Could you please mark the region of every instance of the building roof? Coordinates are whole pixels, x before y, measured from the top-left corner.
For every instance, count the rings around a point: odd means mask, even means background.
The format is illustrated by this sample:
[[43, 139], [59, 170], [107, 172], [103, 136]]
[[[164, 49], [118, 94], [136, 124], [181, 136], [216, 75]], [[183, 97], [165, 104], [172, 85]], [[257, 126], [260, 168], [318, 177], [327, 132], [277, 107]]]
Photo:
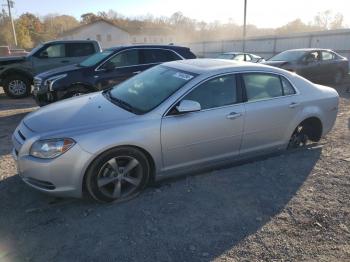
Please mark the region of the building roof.
[[59, 36], [64, 36], [71, 35], [80, 31], [94, 24], [99, 23], [105, 23], [117, 28], [128, 33], [132, 35], [146, 34], [147, 35], [156, 35], [154, 36], [169, 34], [171, 33], [169, 28], [160, 28], [150, 27], [127, 27], [118, 25], [106, 19], [101, 18], [99, 19], [94, 21], [90, 23], [81, 25], [70, 30], [64, 32]]

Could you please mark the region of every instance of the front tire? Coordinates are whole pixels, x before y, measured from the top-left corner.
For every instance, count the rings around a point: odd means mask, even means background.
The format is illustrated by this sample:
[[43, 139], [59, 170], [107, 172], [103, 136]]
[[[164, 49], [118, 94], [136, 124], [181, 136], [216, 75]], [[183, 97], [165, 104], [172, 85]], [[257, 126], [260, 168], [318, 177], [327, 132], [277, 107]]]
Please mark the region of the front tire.
[[95, 159], [87, 171], [85, 183], [86, 188], [91, 197], [98, 201], [102, 202], [121, 201], [130, 199], [138, 195], [147, 184], [149, 180], [151, 170], [149, 162], [146, 156], [140, 150], [130, 147], [120, 147], [107, 151]]
[[4, 91], [8, 97], [15, 98], [15, 99], [27, 97], [30, 95], [31, 91], [31, 84], [32, 82], [28, 77], [17, 74], [13, 74], [6, 77], [3, 81], [3, 85]]

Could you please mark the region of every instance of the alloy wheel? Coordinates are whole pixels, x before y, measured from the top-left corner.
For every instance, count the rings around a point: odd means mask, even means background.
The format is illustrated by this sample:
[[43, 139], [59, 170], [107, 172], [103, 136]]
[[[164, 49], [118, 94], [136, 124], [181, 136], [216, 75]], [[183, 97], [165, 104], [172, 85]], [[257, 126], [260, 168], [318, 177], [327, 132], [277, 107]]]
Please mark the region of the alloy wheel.
[[8, 87], [9, 91], [14, 95], [19, 96], [24, 95], [26, 92], [26, 85], [24, 81], [20, 80], [13, 80], [9, 82]]
[[97, 185], [100, 192], [106, 197], [116, 199], [125, 198], [131, 195], [138, 190], [139, 186], [142, 184], [143, 174], [142, 166], [136, 158], [129, 156], [118, 156], [109, 160], [104, 164], [102, 166], [97, 176]]

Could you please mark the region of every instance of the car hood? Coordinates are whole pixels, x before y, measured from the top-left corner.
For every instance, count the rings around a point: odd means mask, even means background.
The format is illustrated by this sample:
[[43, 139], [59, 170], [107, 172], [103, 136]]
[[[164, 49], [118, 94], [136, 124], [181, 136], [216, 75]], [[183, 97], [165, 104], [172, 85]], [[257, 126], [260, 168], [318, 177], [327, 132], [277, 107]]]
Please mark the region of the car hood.
[[0, 57], [0, 65], [5, 65], [9, 64], [16, 63], [24, 62], [26, 59], [26, 57], [24, 56], [9, 56], [5, 57]]
[[68, 73], [70, 73], [74, 71], [81, 70], [82, 70], [82, 67], [80, 67], [76, 64], [74, 65], [70, 65], [57, 68], [44, 72], [36, 76], [42, 79], [46, 79], [54, 76], [57, 75]]
[[281, 67], [285, 65], [291, 63], [287, 61], [266, 61], [261, 64], [263, 64], [276, 67]]
[[73, 98], [51, 104], [29, 114], [23, 120], [25, 125], [34, 132], [39, 133], [45, 133], [53, 131], [58, 131], [82, 129], [87, 129], [111, 122], [115, 123], [135, 117], [135, 115], [119, 107], [107, 100], [101, 92], [99, 92]]

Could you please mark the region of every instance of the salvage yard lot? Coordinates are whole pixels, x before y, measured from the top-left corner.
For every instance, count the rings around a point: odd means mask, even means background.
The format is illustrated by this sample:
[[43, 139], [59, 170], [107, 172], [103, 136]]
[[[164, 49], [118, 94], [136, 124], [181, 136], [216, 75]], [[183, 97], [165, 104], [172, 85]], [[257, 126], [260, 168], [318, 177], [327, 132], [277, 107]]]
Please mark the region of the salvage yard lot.
[[37, 108], [31, 99], [11, 100], [0, 93], [0, 261], [208, 261], [258, 261], [265, 260], [350, 261], [350, 94], [345, 92], [346, 84], [336, 88], [341, 96], [339, 113], [335, 127], [332, 132], [317, 145], [294, 151], [202, 174], [165, 180], [147, 189], [137, 198], [121, 204], [97, 204], [87, 200], [55, 199], [35, 191], [24, 184], [16, 173], [15, 164], [11, 157], [11, 134], [25, 114]]

